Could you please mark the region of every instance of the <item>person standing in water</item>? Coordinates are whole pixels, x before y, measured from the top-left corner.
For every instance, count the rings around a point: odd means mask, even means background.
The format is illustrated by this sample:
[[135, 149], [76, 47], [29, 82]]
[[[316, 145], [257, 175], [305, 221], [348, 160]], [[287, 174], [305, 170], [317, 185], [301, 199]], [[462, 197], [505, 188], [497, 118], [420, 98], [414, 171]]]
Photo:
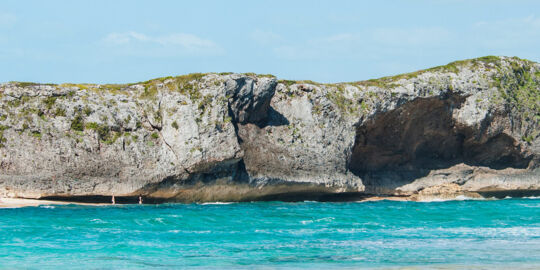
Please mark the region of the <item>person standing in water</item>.
[[112, 195], [112, 204], [115, 205], [115, 197], [116, 196]]
[[139, 195], [139, 204], [142, 204], [142, 197], [143, 196]]

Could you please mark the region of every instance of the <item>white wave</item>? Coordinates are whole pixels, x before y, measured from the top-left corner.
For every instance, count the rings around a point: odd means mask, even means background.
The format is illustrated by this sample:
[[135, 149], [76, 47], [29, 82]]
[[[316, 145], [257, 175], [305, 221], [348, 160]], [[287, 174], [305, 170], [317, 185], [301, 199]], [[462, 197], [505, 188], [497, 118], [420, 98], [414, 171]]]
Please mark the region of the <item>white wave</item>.
[[100, 219], [95, 218], [97, 219], [93, 219], [89, 221], [96, 223], [101, 224], [108, 223]]
[[208, 202], [204, 203], [200, 203], [200, 205], [225, 205], [232, 204], [235, 202]]
[[480, 198], [470, 197], [463, 195], [459, 195], [453, 198], [427, 198], [419, 200], [417, 201], [420, 202], [437, 202], [456, 201], [475, 200], [486, 200], [486, 198]]
[[532, 204], [529, 203], [525, 204], [517, 204], [523, 207], [530, 208], [540, 208], [540, 203], [536, 203]]
[[204, 230], [206, 231], [193, 231], [193, 233], [200, 234], [208, 234], [213, 232], [209, 230]]
[[303, 224], [303, 225], [313, 223], [327, 221], [329, 222], [335, 219], [336, 218], [330, 217], [325, 217], [327, 218], [322, 218], [314, 220], [305, 220], [300, 222]]
[[529, 196], [527, 197], [522, 197], [525, 199], [540, 199], [540, 196]]
[[51, 205], [43, 205], [41, 206], [40, 207], [40, 208], [53, 209], [57, 208], [56, 207]]

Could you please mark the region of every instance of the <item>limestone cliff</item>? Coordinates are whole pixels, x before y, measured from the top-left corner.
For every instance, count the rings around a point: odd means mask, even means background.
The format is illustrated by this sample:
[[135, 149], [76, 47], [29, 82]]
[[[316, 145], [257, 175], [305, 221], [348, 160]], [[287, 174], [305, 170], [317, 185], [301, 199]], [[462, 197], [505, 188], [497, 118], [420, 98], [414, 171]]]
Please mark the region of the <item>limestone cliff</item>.
[[474, 194], [486, 196], [507, 192], [530, 194], [540, 190], [540, 65], [526, 60], [506, 57], [483, 57], [407, 74], [354, 83], [322, 84], [306, 81], [279, 81], [272, 76], [248, 74], [195, 74], [157, 79], [140, 83], [121, 85], [7, 83], [0, 85], [0, 196], [88, 200], [114, 195], [127, 197], [142, 195], [153, 201], [223, 201], [357, 198], [372, 195], [401, 195]]

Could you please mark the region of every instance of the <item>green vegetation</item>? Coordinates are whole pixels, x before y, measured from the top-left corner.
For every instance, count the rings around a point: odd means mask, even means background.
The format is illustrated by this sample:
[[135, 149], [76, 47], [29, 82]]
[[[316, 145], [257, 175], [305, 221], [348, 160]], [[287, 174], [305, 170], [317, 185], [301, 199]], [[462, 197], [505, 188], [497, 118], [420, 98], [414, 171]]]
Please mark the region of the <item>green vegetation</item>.
[[48, 83], [44, 83], [26, 82], [21, 82], [11, 81], [10, 83], [14, 84], [20, 87], [26, 87], [37, 86], [42, 85], [55, 86], [55, 84]]
[[116, 94], [123, 92], [121, 91], [123, 90], [129, 86], [128, 84], [106, 84], [102, 85], [102, 87], [109, 91]]
[[32, 136], [37, 138], [41, 139], [42, 135], [41, 132], [37, 131], [32, 131], [31, 134]]
[[532, 66], [529, 61], [519, 59], [510, 62], [510, 70], [506, 70], [500, 69], [493, 78], [494, 86], [498, 88], [501, 97], [510, 105], [512, 110], [522, 116], [522, 123], [534, 123], [534, 130], [523, 136], [521, 140], [531, 143], [538, 134], [538, 127], [540, 124], [540, 77], [536, 75], [538, 73]]
[[203, 77], [207, 75], [206, 73], [191, 73], [193, 74], [181, 75], [183, 76], [178, 76], [174, 78], [176, 82], [178, 85], [178, 89], [181, 89], [185, 87], [190, 84], [191, 84], [192, 81], [200, 81]]
[[278, 80], [278, 83], [281, 83], [287, 85], [285, 86], [290, 86], [294, 84], [304, 84], [321, 85], [335, 85], [333, 84], [324, 84], [316, 82], [309, 80]]
[[86, 123], [85, 128], [90, 129], [97, 130], [99, 128], [99, 124], [94, 122], [89, 122], [91, 123]]
[[13, 108], [18, 107], [21, 105], [21, 100], [19, 99], [13, 99], [15, 100], [11, 100], [6, 102], [8, 106]]
[[92, 85], [86, 84], [78, 84], [68, 83], [64, 83], [57, 86], [62, 87], [76, 87], [80, 89], [81, 90], [90, 89], [88, 88], [92, 87]]
[[77, 131], [83, 131], [84, 129], [84, 120], [82, 116], [78, 114], [74, 117], [74, 118], [71, 123], [71, 129]]
[[145, 99], [152, 98], [156, 96], [158, 92], [157, 90], [157, 86], [153, 84], [149, 84], [145, 85], [144, 91], [141, 95], [140, 97]]
[[175, 121], [173, 121], [171, 125], [174, 129], [178, 129], [179, 127], [178, 123]]
[[6, 142], [7, 142], [7, 140], [4, 136], [4, 131], [10, 128], [8, 127], [10, 126], [0, 125], [0, 148], [4, 147]]
[[153, 132], [151, 135], [152, 138], [154, 139], [158, 139], [159, 138], [159, 134], [157, 132]]
[[520, 64], [517, 62], [511, 62], [511, 71], [507, 73], [498, 74], [494, 76], [495, 86], [498, 87], [502, 97], [515, 107], [517, 110], [532, 113], [532, 115], [540, 115], [540, 78], [531, 73], [532, 67], [525, 64]]
[[42, 101], [44, 105], [45, 105], [48, 110], [51, 110], [55, 103], [57, 98], [52, 96], [50, 96], [46, 98]]
[[410, 79], [415, 78], [424, 73], [429, 72], [438, 72], [451, 73], [458, 74], [462, 66], [470, 65], [474, 68], [481, 66], [487, 69], [491, 69], [492, 67], [500, 64], [501, 58], [496, 56], [485, 56], [478, 58], [463, 60], [452, 62], [446, 65], [430, 68], [409, 73], [402, 74], [393, 76], [389, 76], [376, 79], [372, 79], [364, 81], [355, 82], [354, 84], [364, 86], [373, 86], [381, 88], [394, 88], [399, 85], [394, 83], [402, 79]]
[[200, 102], [197, 109], [202, 110], [203, 114], [209, 106], [210, 105], [211, 105], [212, 100], [212, 96], [210, 95], [205, 95]]
[[[271, 78], [275, 78], [275, 76], [271, 74], [258, 74], [250, 72], [246, 73], [242, 73], [242, 75], [249, 76], [264, 77]], [[222, 75], [227, 75], [225, 74], [219, 74]]]
[[87, 116], [88, 116], [93, 112], [91, 108], [87, 105], [86, 105], [83, 110], [83, 113]]
[[[381, 88], [393, 88], [399, 85], [394, 82], [403, 79], [408, 79], [415, 78], [424, 73], [429, 72], [438, 72], [453, 73], [458, 74], [462, 66], [471, 65], [474, 67], [482, 66], [485, 68], [490, 69], [500, 64], [501, 58], [496, 56], [486, 56], [482, 57], [452, 62], [448, 64], [431, 68], [408, 73], [367, 80], [363, 81], [353, 82], [350, 84], [361, 86], [373, 86]], [[285, 86], [290, 86], [294, 84], [301, 84], [303, 83], [315, 85], [338, 86], [342, 83], [332, 84], [327, 84], [319, 83], [308, 80], [279, 80], [278, 82], [287, 85]]]
[[[185, 75], [173, 77], [171, 76], [158, 78], [142, 82], [131, 84], [128, 85], [141, 85], [144, 87], [144, 91], [140, 97], [146, 99], [153, 98], [157, 95], [158, 91], [157, 84], [163, 83], [171, 91], [175, 91], [177, 90], [185, 94], [189, 94], [194, 99], [198, 99], [201, 95], [193, 84], [194, 81], [198, 81], [208, 74], [202, 73], [194, 73]], [[166, 83], [164, 83], [168, 80], [171, 80]]]
[[529, 144], [531, 144], [534, 138], [532, 135], [527, 136], [523, 135], [522, 138], [522, 140], [528, 143]]
[[340, 111], [344, 113], [348, 113], [352, 114], [355, 110], [354, 102], [351, 100], [345, 97], [344, 94], [345, 89], [342, 85], [338, 85], [337, 87], [337, 91], [328, 91], [326, 95], [327, 98], [338, 107]]
[[106, 144], [112, 144], [119, 138], [123, 135], [123, 132], [119, 131], [113, 131], [108, 125], [104, 124], [99, 124], [94, 122], [90, 122], [85, 125], [86, 128], [89, 129], [96, 131], [98, 135], [99, 140], [105, 143]]
[[64, 117], [66, 116], [66, 112], [64, 108], [58, 107], [57, 107], [54, 113], [55, 116], [60, 116]]

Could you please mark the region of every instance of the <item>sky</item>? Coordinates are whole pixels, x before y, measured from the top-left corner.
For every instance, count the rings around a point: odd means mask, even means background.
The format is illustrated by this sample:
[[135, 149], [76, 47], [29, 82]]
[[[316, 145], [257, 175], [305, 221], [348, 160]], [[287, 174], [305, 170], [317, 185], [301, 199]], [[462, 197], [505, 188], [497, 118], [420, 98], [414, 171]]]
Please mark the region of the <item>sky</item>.
[[489, 55], [516, 56], [540, 62], [540, 1], [481, 1], [467, 0], [353, 1], [282, 0], [262, 1], [158, 1], [117, 0], [41, 1], [1, 0], [0, 5], [0, 82], [25, 81], [48, 83], [123, 83], [143, 81], [153, 78], [199, 72], [251, 72], [276, 75], [279, 79], [308, 80], [328, 83], [364, 80], [403, 73], [445, 64], [453, 61]]

